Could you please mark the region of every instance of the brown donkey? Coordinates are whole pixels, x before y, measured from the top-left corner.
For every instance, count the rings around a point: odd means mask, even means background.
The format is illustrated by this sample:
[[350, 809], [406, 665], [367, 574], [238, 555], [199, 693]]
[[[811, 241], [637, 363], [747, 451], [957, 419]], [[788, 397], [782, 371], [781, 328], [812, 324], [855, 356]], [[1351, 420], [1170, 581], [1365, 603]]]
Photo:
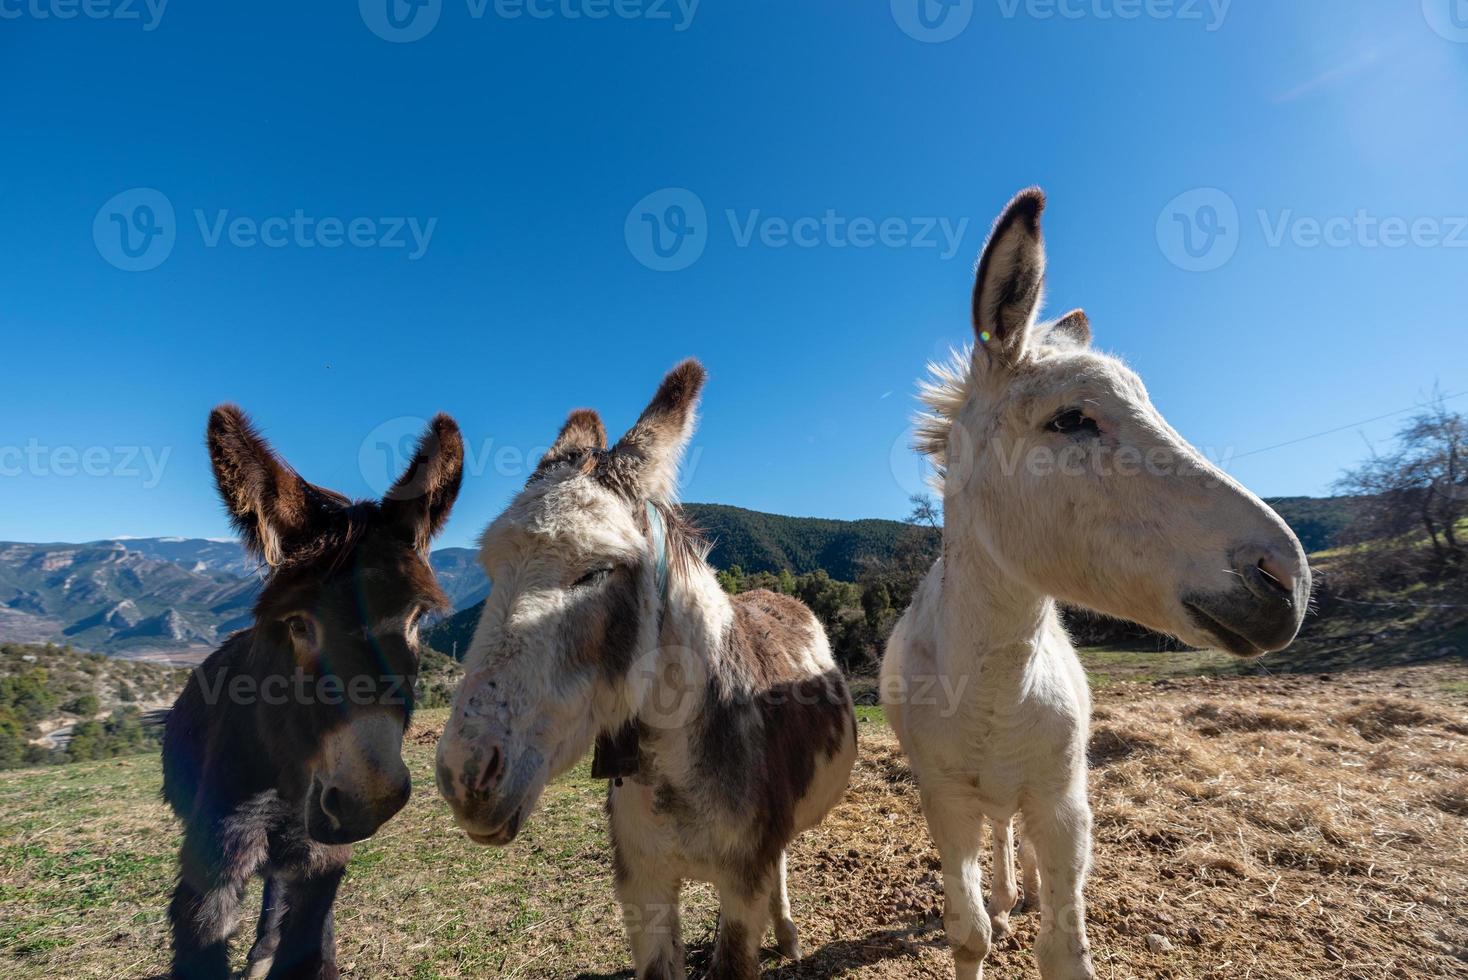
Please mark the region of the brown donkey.
[[447, 605], [427, 562], [428, 544], [447, 519], [462, 479], [463, 443], [455, 422], [441, 414], [431, 422], [408, 469], [381, 501], [356, 501], [308, 483], [275, 455], [238, 408], [222, 405], [209, 418], [208, 445], [218, 489], [245, 546], [269, 567], [251, 628], [234, 634], [195, 671], [167, 719], [163, 748], [164, 796], [185, 827], [178, 882], [169, 911], [173, 932], [173, 977], [179, 980], [225, 980], [229, 975], [228, 946], [246, 883], [257, 872], [266, 879], [263, 907], [247, 973], [250, 978], [332, 980], [338, 976], [331, 910], [354, 842], [369, 837], [407, 802], [412, 784], [400, 754], [418, 668], [417, 621], [423, 612]]
[[678, 921], [679, 889], [684, 878], [713, 882], [720, 894], [720, 925], [709, 976], [723, 980], [756, 976], [759, 942], [772, 920], [782, 954], [800, 955], [785, 888], [785, 850], [797, 833], [818, 823], [844, 792], [856, 752], [854, 711], [818, 620], [799, 601], [762, 591], [730, 597], [720, 589], [700, 543], [671, 501], [680, 456], [693, 428], [694, 404], [706, 374], [690, 360], [670, 373], [635, 426], [610, 450], [596, 413], [575, 411], [521, 493], [484, 533], [480, 557], [494, 584], [466, 660], [467, 675], [439, 746], [438, 785], [471, 840], [500, 846], [514, 840], [548, 781], [569, 768], [597, 742], [594, 773], [613, 780], [608, 799], [615, 878], [638, 978], [668, 980], [687, 975]]

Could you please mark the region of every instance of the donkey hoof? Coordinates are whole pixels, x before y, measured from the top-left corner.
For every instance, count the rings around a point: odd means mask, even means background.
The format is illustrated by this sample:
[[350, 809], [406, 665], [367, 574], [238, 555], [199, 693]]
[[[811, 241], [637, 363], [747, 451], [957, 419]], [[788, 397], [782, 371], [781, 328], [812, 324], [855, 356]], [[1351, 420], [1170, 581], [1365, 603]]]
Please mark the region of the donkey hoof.
[[801, 948], [795, 923], [787, 918], [776, 922], [775, 927], [777, 947], [781, 955], [792, 960], [801, 960]]
[[982, 958], [955, 952], [955, 980], [982, 980], [984, 974]]
[[248, 963], [246, 971], [243, 975], [242, 980], [264, 980], [268, 975], [273, 964], [273, 957], [252, 961]]
[[992, 936], [992, 941], [996, 943], [1005, 939], [1014, 933], [1010, 920], [1010, 913], [1004, 912], [995, 914], [990, 916]]

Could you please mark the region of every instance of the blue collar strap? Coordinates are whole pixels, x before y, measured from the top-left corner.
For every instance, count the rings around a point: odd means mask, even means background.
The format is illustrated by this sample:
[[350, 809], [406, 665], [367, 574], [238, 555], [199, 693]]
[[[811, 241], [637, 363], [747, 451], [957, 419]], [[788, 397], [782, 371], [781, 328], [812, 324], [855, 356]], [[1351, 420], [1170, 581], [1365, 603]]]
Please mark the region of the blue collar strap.
[[669, 557], [667, 543], [667, 530], [665, 521], [659, 509], [649, 500], [645, 505], [651, 534], [653, 547], [656, 557], [655, 578], [660, 600], [665, 602], [667, 598], [669, 579]]

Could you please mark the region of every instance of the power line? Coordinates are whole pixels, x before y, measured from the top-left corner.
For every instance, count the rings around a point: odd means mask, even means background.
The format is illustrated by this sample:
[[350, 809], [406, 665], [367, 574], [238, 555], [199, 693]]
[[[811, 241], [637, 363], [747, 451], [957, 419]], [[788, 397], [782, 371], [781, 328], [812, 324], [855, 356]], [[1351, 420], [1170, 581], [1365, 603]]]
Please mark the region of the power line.
[[[1336, 433], [1410, 412], [1422, 408], [1422, 403], [1414, 405], [1369, 418], [1360, 420], [1276, 444], [1233, 456], [1231, 461], [1289, 446], [1323, 436]], [[1468, 389], [1441, 397], [1438, 401], [1446, 402], [1468, 394]]]

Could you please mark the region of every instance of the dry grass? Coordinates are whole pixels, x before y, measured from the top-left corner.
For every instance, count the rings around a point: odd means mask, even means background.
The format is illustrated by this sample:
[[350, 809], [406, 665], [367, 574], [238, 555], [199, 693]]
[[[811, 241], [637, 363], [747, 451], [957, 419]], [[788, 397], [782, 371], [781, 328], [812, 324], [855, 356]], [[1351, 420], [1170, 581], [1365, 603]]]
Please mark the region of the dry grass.
[[[1468, 668], [1400, 668], [1333, 677], [1206, 678], [1113, 684], [1099, 692], [1092, 745], [1092, 796], [1097, 818], [1090, 933], [1100, 977], [1468, 978], [1468, 823]], [[382, 836], [359, 849], [338, 912], [342, 962], [351, 978], [624, 977], [627, 959], [610, 890], [599, 787], [581, 770], [554, 786], [523, 838], [505, 852], [475, 848], [451, 832], [445, 806], [423, 790]], [[157, 763], [146, 757], [0, 775], [0, 977], [125, 978], [152, 976], [165, 965], [163, 908], [175, 831], [156, 799]], [[799, 967], [767, 962], [771, 977], [945, 977], [952, 968], [937, 920], [941, 901], [937, 858], [923, 827], [909, 770], [879, 717], [869, 715], [861, 727], [863, 749], [850, 793], [825, 824], [802, 837], [791, 856], [791, 894], [808, 957]], [[1033, 977], [1034, 914], [1016, 917], [1018, 933], [990, 955], [989, 977]], [[713, 895], [700, 885], [689, 889], [686, 933], [697, 963], [713, 934]], [[424, 716], [408, 752], [420, 788], [427, 788], [439, 714]], [[1145, 940], [1153, 932], [1170, 938], [1172, 951], [1154, 955]]]

